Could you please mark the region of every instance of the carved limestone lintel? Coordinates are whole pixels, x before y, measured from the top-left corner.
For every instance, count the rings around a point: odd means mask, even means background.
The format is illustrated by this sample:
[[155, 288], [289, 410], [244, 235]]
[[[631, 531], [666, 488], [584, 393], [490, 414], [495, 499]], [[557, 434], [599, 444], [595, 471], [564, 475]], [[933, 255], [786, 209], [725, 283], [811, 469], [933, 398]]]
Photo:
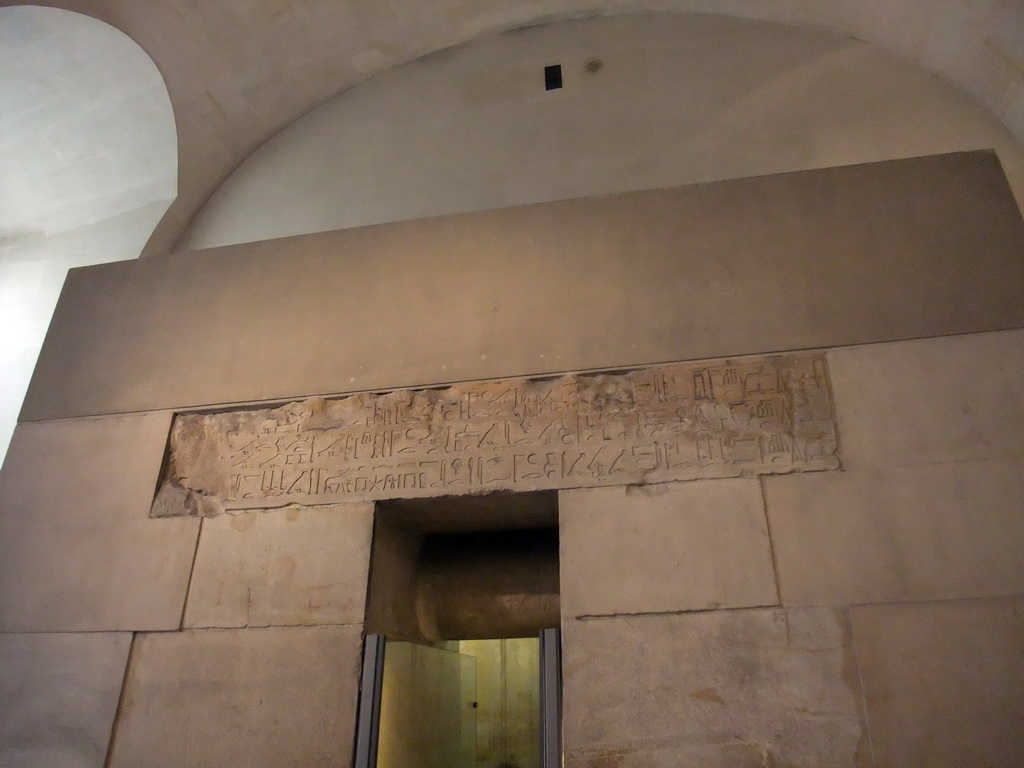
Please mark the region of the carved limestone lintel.
[[835, 469], [839, 466], [831, 395], [824, 358], [815, 354], [648, 367], [617, 374], [569, 375], [551, 380], [514, 379], [453, 385], [443, 389], [400, 390], [383, 394], [359, 394], [334, 399], [312, 398], [272, 408], [176, 415], [171, 433], [169, 468], [153, 506], [152, 516], [215, 514], [224, 510], [278, 507], [289, 504], [324, 504], [390, 498], [603, 486]]

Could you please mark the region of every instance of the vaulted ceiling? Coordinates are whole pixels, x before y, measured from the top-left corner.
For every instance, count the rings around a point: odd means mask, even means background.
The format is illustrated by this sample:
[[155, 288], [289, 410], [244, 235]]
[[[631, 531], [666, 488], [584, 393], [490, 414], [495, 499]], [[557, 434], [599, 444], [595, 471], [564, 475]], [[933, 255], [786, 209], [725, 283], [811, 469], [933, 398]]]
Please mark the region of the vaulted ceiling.
[[[714, 13], [815, 27], [860, 39], [901, 56], [968, 92], [977, 102], [998, 118], [1024, 143], [1024, 4], [1017, 0], [643, 0], [347, 0], [46, 0], [33, 4], [57, 7], [93, 16], [125, 32], [151, 56], [166, 81], [176, 118], [179, 146], [179, 194], [148, 244], [146, 254], [169, 252], [192, 217], [223, 180], [255, 148], [310, 109], [375, 74], [415, 58], [484, 35], [563, 18], [642, 11]], [[0, 0], [0, 6], [26, 4]]]

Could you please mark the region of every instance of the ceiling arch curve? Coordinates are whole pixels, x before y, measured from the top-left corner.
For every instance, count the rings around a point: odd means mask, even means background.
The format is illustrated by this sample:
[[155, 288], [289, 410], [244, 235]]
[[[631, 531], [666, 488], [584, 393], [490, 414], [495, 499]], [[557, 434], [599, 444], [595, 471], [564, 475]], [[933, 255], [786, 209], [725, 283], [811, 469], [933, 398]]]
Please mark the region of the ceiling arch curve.
[[[709, 14], [693, 15], [647, 13], [565, 20], [479, 38], [380, 73], [310, 111], [263, 143], [238, 166], [194, 216], [177, 246], [187, 250], [485, 209], [975, 149], [995, 149], [1019, 198], [1024, 201], [1024, 152], [1009, 132], [963, 93], [896, 56], [859, 41], [809, 28]], [[543, 66], [559, 62], [564, 88], [550, 93], [544, 88]]]
[[112, 26], [83, 14], [37, 6], [0, 8], [0, 150], [0, 245], [10, 245], [20, 240], [54, 236], [152, 204], [168, 204], [176, 195], [177, 140], [170, 100], [157, 66], [133, 40]]
[[138, 3], [131, 0], [52, 0], [44, 4], [85, 12], [123, 29], [149, 53], [165, 76], [178, 119], [181, 152], [179, 194], [148, 245], [146, 254], [168, 253], [199, 207], [236, 166], [260, 144], [313, 107], [373, 75], [410, 60], [485, 35], [561, 18], [642, 11], [718, 14], [820, 28], [886, 49], [959, 87], [1009, 128], [1019, 142], [1024, 140], [1024, 6], [1016, 0], [907, 0], [897, 3], [866, 3], [861, 0], [624, 0], [533, 0], [529, 2], [442, 0], [409, 0], [400, 4], [313, 0], [281, 0], [277, 2], [201, 3], [190, 0]]
[[90, 16], [43, 6], [0, 7], [0, 455], [2, 459], [68, 268], [137, 257], [176, 194], [177, 140], [170, 100], [160, 72], [147, 54], [122, 31]]

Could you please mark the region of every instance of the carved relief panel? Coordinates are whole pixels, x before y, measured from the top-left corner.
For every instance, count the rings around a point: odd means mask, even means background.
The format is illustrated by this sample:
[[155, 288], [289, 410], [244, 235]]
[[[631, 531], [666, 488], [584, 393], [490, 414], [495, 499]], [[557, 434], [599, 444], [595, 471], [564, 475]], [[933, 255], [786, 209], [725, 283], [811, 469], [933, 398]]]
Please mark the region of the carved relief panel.
[[515, 379], [459, 384], [439, 389], [400, 390], [382, 394], [363, 393], [334, 399], [312, 398], [271, 408], [176, 415], [172, 428], [167, 472], [153, 507], [153, 516], [199, 514], [297, 504], [322, 504], [390, 498], [603, 486], [834, 469], [839, 468], [832, 403], [824, 357], [815, 353], [720, 362], [666, 365], [610, 374], [576, 374], [548, 380]]

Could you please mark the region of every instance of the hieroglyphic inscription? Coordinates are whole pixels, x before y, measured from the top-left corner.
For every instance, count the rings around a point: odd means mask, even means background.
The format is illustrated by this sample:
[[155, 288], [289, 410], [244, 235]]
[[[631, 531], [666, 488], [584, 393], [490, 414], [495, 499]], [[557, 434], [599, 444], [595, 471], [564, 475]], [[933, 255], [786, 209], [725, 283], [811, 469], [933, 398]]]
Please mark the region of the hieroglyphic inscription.
[[455, 385], [444, 389], [401, 390], [384, 394], [359, 394], [336, 399], [312, 398], [271, 409], [177, 415], [172, 429], [169, 467], [152, 514], [210, 514], [223, 510], [513, 490], [533, 490], [659, 482], [837, 468], [835, 426], [824, 358], [818, 354], [696, 364], [678, 364], [639, 369], [624, 374], [572, 375], [550, 380], [519, 379]]

